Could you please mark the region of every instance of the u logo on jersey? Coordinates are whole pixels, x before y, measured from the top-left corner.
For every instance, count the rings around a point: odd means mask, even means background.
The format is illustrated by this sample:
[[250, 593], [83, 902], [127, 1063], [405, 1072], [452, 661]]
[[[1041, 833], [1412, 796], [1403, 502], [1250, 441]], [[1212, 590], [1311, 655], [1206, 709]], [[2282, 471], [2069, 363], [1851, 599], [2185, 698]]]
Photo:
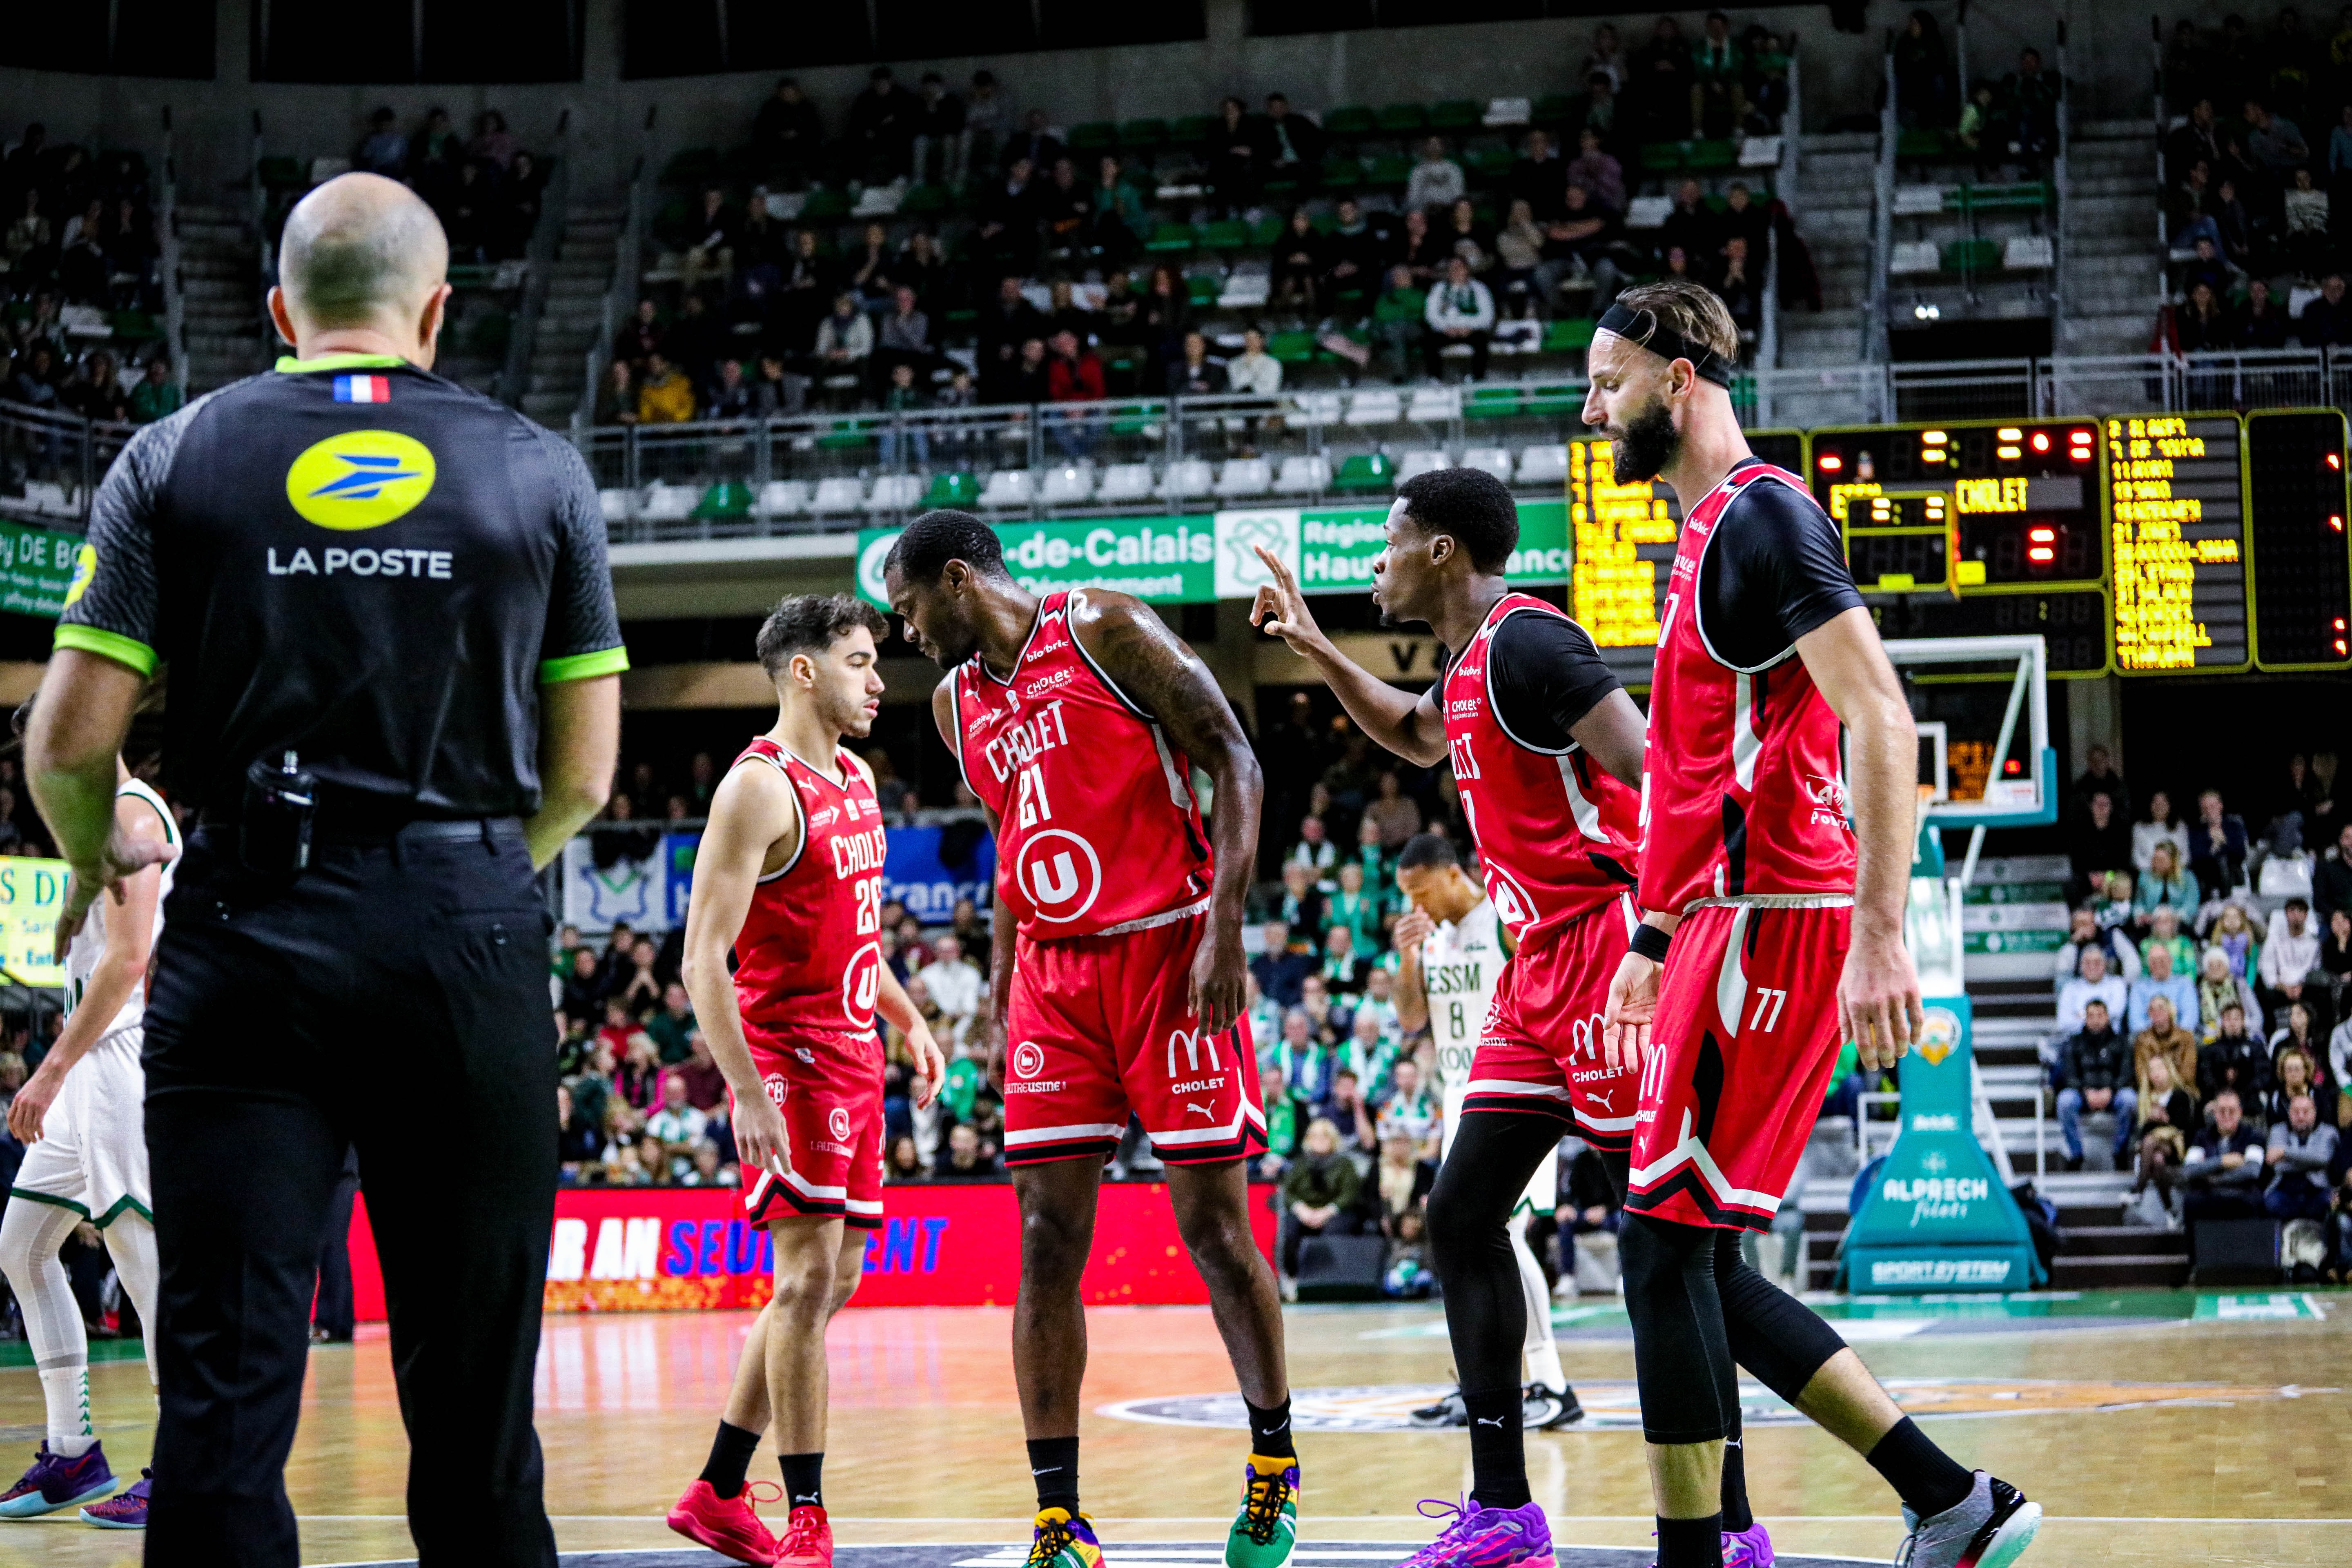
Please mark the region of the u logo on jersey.
[[1090, 909], [1101, 891], [1102, 877], [1098, 856], [1086, 839], [1064, 828], [1040, 828], [1026, 836], [1020, 847], [1015, 870], [1019, 885], [1030, 900], [1040, 921], [1064, 924], [1077, 920]]
[[1009, 1068], [1012, 1077], [1018, 1079], [1034, 1079], [1041, 1075], [1045, 1066], [1045, 1054], [1044, 1048], [1034, 1041], [1023, 1041], [1014, 1046], [1010, 1055]]
[[879, 942], [869, 942], [855, 953], [844, 972], [843, 998], [845, 1016], [853, 1026], [862, 1029], [872, 1026], [878, 992], [879, 975], [883, 961]]

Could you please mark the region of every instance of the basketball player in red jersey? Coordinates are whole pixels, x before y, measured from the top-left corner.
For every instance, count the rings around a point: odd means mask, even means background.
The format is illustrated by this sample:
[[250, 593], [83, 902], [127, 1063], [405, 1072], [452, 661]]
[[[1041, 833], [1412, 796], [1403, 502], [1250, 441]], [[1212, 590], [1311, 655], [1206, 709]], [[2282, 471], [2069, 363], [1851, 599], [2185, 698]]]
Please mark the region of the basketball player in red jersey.
[[[1426, 623], [1454, 657], [1440, 681], [1415, 697], [1349, 661], [1318, 629], [1289, 569], [1270, 552], [1259, 552], [1275, 582], [1261, 589], [1252, 616], [1315, 666], [1369, 737], [1424, 767], [1450, 762], [1510, 956], [1473, 1060], [1461, 1121], [1430, 1199], [1429, 1231], [1470, 1431], [1474, 1482], [1467, 1504], [1411, 1568], [1486, 1568], [1552, 1557], [1548, 1521], [1531, 1496], [1525, 1468], [1519, 1363], [1527, 1307], [1508, 1228], [1509, 1214], [1546, 1152], [1571, 1130], [1600, 1152], [1622, 1187], [1635, 1118], [1636, 1070], [1604, 1059], [1599, 1039], [1607, 991], [1639, 912], [1632, 900], [1643, 720], [1583, 628], [1556, 607], [1509, 587], [1502, 573], [1519, 536], [1516, 505], [1503, 483], [1480, 469], [1424, 473], [1401, 486], [1374, 567], [1373, 597], [1386, 623]], [[1769, 1542], [1743, 1520], [1736, 1550], [1769, 1563]], [[1726, 1479], [1729, 1500], [1744, 1513], [1744, 1489], [1736, 1472]]]
[[[1225, 1545], [1231, 1568], [1280, 1568], [1296, 1537], [1297, 1480], [1276, 1282], [1251, 1232], [1244, 1161], [1266, 1146], [1254, 1051], [1242, 1021], [1246, 971], [1240, 934], [1256, 846], [1261, 775], [1244, 734], [1204, 665], [1137, 599], [1096, 588], [1033, 596], [1010, 577], [994, 531], [968, 513], [935, 510], [912, 522], [889, 552], [884, 580], [910, 640], [950, 671], [933, 695], [936, 721], [996, 834], [998, 886], [992, 959], [991, 1078], [1004, 1090], [1005, 1150], [1023, 1220], [1022, 1279], [1013, 1323], [1014, 1366], [1038, 1500], [1031, 1568], [1095, 1568], [1101, 1549], [1078, 1506], [1076, 1433], [1087, 1339], [1079, 1281], [1092, 1239], [1101, 1168], [1134, 1115], [1162, 1162], [1178, 1230], [1204, 1281], [1248, 1411], [1253, 1440], [1242, 1508]], [[1190, 784], [1197, 762], [1215, 792], [1205, 826]]]
[[[940, 1048], [883, 958], [879, 938], [886, 837], [869, 770], [841, 741], [869, 734], [882, 692], [876, 644], [887, 624], [875, 609], [845, 595], [783, 599], [762, 624], [755, 648], [780, 697], [775, 727], [752, 741], [715, 791], [696, 858], [685, 942], [684, 976], [699, 1026], [728, 1083], [747, 1223], [769, 1231], [774, 1259], [774, 1294], [751, 1327], [707, 1467], [667, 1516], [671, 1528], [737, 1562], [829, 1568], [834, 1548], [820, 1489], [827, 1399], [826, 1325], [858, 1284], [867, 1236], [882, 1224], [883, 1056], [876, 1015], [902, 1030], [915, 1057], [917, 1102], [929, 1103], [945, 1076]], [[745, 1476], [754, 1447], [773, 1421], [790, 1523], [780, 1542], [758, 1518]]]
[[1869, 1459], [1903, 1498], [1912, 1533], [1898, 1559], [1915, 1568], [2003, 1568], [2032, 1542], [2042, 1511], [2007, 1483], [1961, 1467], [1923, 1436], [1826, 1323], [1740, 1261], [1739, 1233], [1765, 1229], [1789, 1187], [1843, 1039], [1857, 1041], [1864, 1067], [1893, 1066], [1920, 1027], [1921, 993], [1902, 927], [1916, 823], [1916, 731], [1906, 697], [1849, 574], [1838, 531], [1799, 479], [1750, 455], [1727, 394], [1738, 336], [1724, 304], [1701, 285], [1670, 281], [1625, 290], [1603, 317], [1590, 355], [1585, 422], [1608, 436], [1621, 481], [1663, 478], [1676, 489], [1685, 517], [1661, 619], [1645, 757], [1640, 891], [1645, 913], [1610, 990], [1607, 1051], [1644, 1064], [1621, 1253], [1658, 1517], [1659, 1568], [1712, 1568], [1720, 1561], [1716, 1479], [1738, 1398], [1735, 1362]]

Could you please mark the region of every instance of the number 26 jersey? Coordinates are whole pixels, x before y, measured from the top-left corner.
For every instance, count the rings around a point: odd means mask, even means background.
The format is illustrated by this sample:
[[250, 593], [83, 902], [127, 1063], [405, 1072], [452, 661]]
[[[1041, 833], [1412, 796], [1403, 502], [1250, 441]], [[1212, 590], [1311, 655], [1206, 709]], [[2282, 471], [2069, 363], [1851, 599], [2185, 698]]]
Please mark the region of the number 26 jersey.
[[879, 807], [865, 773], [845, 750], [833, 759], [845, 782], [838, 783], [764, 735], [753, 741], [735, 763], [773, 765], [794, 786], [803, 826], [799, 851], [783, 868], [760, 879], [734, 947], [738, 964], [734, 977], [740, 1012], [747, 1027], [770, 1034], [811, 1031], [835, 1035], [872, 1036], [882, 958], [878, 929], [887, 839]]

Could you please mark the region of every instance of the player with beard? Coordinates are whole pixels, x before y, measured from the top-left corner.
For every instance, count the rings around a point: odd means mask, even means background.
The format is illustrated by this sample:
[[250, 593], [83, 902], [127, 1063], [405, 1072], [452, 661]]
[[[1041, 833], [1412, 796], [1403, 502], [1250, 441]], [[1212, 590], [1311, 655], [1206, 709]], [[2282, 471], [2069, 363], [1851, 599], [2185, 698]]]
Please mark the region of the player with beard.
[[[1004, 1148], [1022, 1218], [1022, 1274], [1013, 1322], [1013, 1363], [1037, 1496], [1030, 1568], [1095, 1568], [1103, 1556], [1077, 1489], [1077, 1421], [1087, 1342], [1079, 1279], [1090, 1248], [1103, 1164], [1136, 1117], [1161, 1161], [1178, 1231], [1202, 1277], [1245, 1402], [1252, 1436], [1242, 1508], [1224, 1545], [1228, 1568], [1279, 1568], [1292, 1556], [1298, 1485], [1276, 1278], [1252, 1234], [1245, 1161], [1266, 1146], [1254, 1051], [1242, 1022], [1246, 973], [1240, 928], [1255, 852], [1262, 785], [1257, 761], [1207, 668], [1136, 598], [1098, 588], [1032, 595], [1009, 575], [995, 532], [968, 513], [935, 510], [912, 522], [889, 552], [884, 581], [909, 638], [950, 672], [934, 693], [934, 718], [996, 836], [999, 893], [992, 945], [989, 1078], [1004, 1090]], [[1213, 811], [1204, 826], [1190, 780], [1196, 761], [1213, 783]]]
[[1897, 1558], [1914, 1568], [2004, 1568], [2032, 1542], [2042, 1511], [2009, 1484], [1961, 1467], [1919, 1432], [1828, 1324], [1741, 1261], [1740, 1232], [1765, 1229], [1788, 1190], [1843, 1040], [1856, 1040], [1864, 1068], [1893, 1067], [1920, 1027], [1920, 989], [1902, 926], [1916, 823], [1916, 731], [1904, 692], [1850, 577], [1838, 531], [1798, 479], [1751, 456], [1728, 395], [1738, 336], [1723, 302], [1698, 284], [1670, 281], [1625, 290], [1601, 320], [1591, 353], [1584, 421], [1608, 437], [1621, 483], [1664, 478], [1681, 500], [1685, 518], [1661, 617], [1645, 757], [1640, 891], [1645, 912], [1610, 989], [1606, 1054], [1643, 1065], [1641, 1104], [1620, 1248], [1657, 1515], [1659, 1568], [1713, 1568], [1722, 1561], [1717, 1480], [1738, 1408], [1738, 1365], [1866, 1458], [1903, 1499], [1911, 1532]]
[[[1571, 1129], [1601, 1153], [1621, 1183], [1634, 1126], [1635, 1069], [1602, 1059], [1598, 1038], [1609, 984], [1639, 913], [1632, 899], [1643, 720], [1583, 628], [1554, 606], [1510, 588], [1502, 573], [1519, 536], [1516, 504], [1492, 475], [1467, 468], [1422, 474], [1399, 488], [1371, 590], [1384, 624], [1426, 623], [1454, 657], [1440, 682], [1416, 697], [1348, 661], [1318, 628], [1288, 567], [1261, 548], [1273, 584], [1260, 590], [1252, 617], [1312, 663], [1368, 736], [1423, 767], [1450, 763], [1477, 848], [1486, 892], [1512, 948], [1471, 1063], [1458, 1121], [1430, 1201], [1429, 1230], [1471, 1441], [1474, 1484], [1465, 1505], [1407, 1568], [1486, 1568], [1552, 1557], [1548, 1521], [1531, 1496], [1525, 1466], [1520, 1359], [1529, 1306], [1509, 1219], [1530, 1178]], [[1723, 1482], [1738, 1528], [1730, 1549], [1740, 1561], [1769, 1563], [1770, 1543], [1746, 1515], [1742, 1479], [1735, 1469]]]
[[[842, 741], [869, 735], [883, 689], [876, 644], [887, 624], [871, 606], [846, 595], [799, 595], [780, 601], [759, 631], [755, 651], [779, 694], [777, 723], [745, 750], [715, 791], [696, 859], [684, 946], [683, 979], [730, 1095], [747, 1223], [771, 1233], [774, 1294], [751, 1326], [707, 1466], [668, 1514], [669, 1527], [735, 1561], [792, 1568], [830, 1568], [834, 1544], [820, 1490], [828, 1393], [825, 1330], [860, 1279], [867, 1238], [883, 1223], [883, 1050], [876, 1031], [877, 1013], [904, 1032], [914, 1056], [916, 1102], [928, 1105], [944, 1079], [945, 1063], [923, 1020], [883, 959], [879, 934], [887, 839], [869, 768]], [[759, 1519], [745, 1476], [755, 1447], [773, 1421], [789, 1522], [780, 1542]]]

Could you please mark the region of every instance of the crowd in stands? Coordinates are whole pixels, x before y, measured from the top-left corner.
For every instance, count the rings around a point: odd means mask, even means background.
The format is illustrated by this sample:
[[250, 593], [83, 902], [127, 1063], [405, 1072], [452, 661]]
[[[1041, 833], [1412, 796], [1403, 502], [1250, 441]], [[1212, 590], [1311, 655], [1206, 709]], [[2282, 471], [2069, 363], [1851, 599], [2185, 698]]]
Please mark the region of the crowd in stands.
[[2180, 351], [2352, 344], [2352, 304], [2346, 301], [2345, 268], [2352, 266], [2352, 14], [2342, 15], [2326, 37], [2307, 29], [2295, 8], [2286, 6], [2259, 31], [2236, 14], [2210, 31], [2184, 17], [2176, 23], [2162, 58], [2164, 106], [2175, 121], [2163, 141], [2166, 230], [2171, 256], [2173, 305], [2160, 331]]
[[[38, 121], [0, 154], [0, 401], [102, 421], [145, 423], [174, 411], [183, 402], [161, 338], [161, 257], [147, 167], [139, 154], [54, 142]], [[53, 441], [0, 454], [0, 480], [55, 477], [62, 449]]]
[[433, 106], [413, 130], [404, 132], [396, 110], [385, 105], [371, 112], [366, 132], [352, 151], [350, 167], [405, 183], [433, 207], [446, 233], [453, 265], [478, 265], [522, 258], [540, 219], [546, 175], [534, 154], [520, 145], [498, 110], [487, 110], [477, 115], [471, 138], [458, 132], [446, 110]]
[[2092, 747], [2069, 804], [2072, 930], [2057, 954], [2057, 1030], [2043, 1050], [2070, 1170], [2084, 1167], [2085, 1114], [2110, 1116], [2116, 1168], [2137, 1170], [2128, 1219], [2172, 1228], [2204, 1218], [2267, 1216], [2314, 1223], [2327, 1237], [2326, 1275], [2338, 1279], [2352, 1267], [2352, 801], [2337, 802], [2334, 754], [2294, 755], [2273, 793], [2248, 818], [2208, 788], [2185, 819], [2164, 787], [2136, 799], [2105, 747]]
[[[1666, 17], [1632, 51], [1603, 23], [1565, 93], [1446, 131], [1376, 124], [1370, 110], [1312, 112], [1276, 91], [1254, 109], [1236, 97], [1192, 121], [1059, 127], [1036, 109], [1016, 117], [1003, 87], [985, 70], [961, 94], [931, 72], [911, 91], [883, 66], [833, 125], [789, 77], [754, 116], [749, 144], [726, 157], [681, 155], [671, 174], [688, 183], [656, 226], [664, 279], [610, 346], [612, 370], [594, 404], [599, 423], [627, 424], [798, 412], [808, 405], [902, 408], [1087, 401], [1110, 396], [1279, 392], [1287, 371], [1322, 359], [1344, 377], [1486, 376], [1498, 331], [1511, 321], [1595, 317], [1628, 279], [1672, 273], [1706, 280], [1751, 332], [1760, 315], [1774, 212], [1767, 193], [1731, 167], [1730, 140], [1775, 131], [1787, 106], [1787, 54], [1776, 36], [1714, 13], [1695, 39]], [[1643, 148], [1695, 141], [1726, 147], [1707, 178], [1657, 181]], [[1644, 227], [1628, 227], [1629, 204], [1648, 174], [1660, 187]]]
[[2021, 48], [2011, 70], [1960, 80], [1957, 60], [1934, 15], [1924, 9], [1915, 9], [1890, 47], [1897, 122], [1906, 131], [1944, 132], [1951, 148], [1974, 158], [1981, 169], [2010, 168], [2039, 173], [2055, 150], [2063, 83], [2034, 47]]

